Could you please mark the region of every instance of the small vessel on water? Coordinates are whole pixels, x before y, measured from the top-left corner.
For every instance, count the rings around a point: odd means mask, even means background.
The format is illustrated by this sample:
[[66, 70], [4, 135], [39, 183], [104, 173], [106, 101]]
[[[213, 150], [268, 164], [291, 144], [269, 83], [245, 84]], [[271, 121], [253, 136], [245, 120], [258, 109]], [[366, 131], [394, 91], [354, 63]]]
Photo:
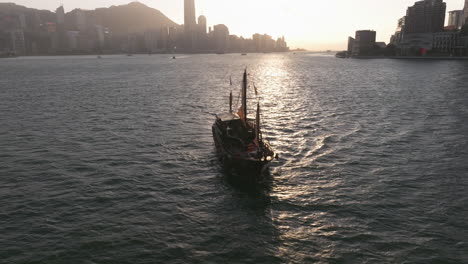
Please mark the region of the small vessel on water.
[[338, 58], [347, 58], [347, 51], [343, 51], [336, 53], [335, 57]]
[[254, 179], [262, 174], [269, 166], [273, 159], [278, 158], [269, 143], [263, 139], [260, 118], [260, 106], [258, 102], [257, 106], [256, 119], [251, 119], [247, 117], [247, 70], [244, 71], [242, 85], [242, 104], [237, 113], [232, 110], [232, 91], [230, 95], [230, 103], [229, 112], [216, 115], [216, 120], [212, 127], [212, 131], [215, 144], [220, 157], [224, 164], [239, 171], [254, 175]]
[[0, 58], [14, 58], [19, 57], [15, 54], [17, 53], [11, 52], [8, 52], [4, 53], [0, 53]]

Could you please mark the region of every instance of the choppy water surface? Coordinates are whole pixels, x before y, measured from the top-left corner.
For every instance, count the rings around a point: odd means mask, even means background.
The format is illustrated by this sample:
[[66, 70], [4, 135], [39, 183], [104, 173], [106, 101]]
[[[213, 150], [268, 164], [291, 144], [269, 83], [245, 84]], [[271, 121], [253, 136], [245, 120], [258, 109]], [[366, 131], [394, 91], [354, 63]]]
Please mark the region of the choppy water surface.
[[[468, 62], [448, 61], [342, 60], [327, 56], [281, 54], [243, 55], [205, 55], [181, 56], [175, 61], [169, 56], [105, 56], [100, 60], [95, 57], [54, 57], [6, 59], [0, 61], [0, 257], [2, 263], [383, 263], [468, 263]], [[280, 155], [280, 161], [273, 164], [270, 181], [254, 190], [230, 184], [217, 159], [211, 134], [213, 114], [228, 109], [229, 75], [238, 84], [245, 65], [249, 67], [251, 77], [260, 91], [266, 135]]]

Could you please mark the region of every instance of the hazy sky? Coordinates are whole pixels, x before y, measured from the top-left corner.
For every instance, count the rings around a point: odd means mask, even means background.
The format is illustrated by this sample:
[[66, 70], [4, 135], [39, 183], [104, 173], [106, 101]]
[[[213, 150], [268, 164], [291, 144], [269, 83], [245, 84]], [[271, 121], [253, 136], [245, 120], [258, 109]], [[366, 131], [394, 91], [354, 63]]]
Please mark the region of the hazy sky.
[[[390, 37], [396, 28], [397, 20], [405, 14], [407, 7], [413, 4], [417, 0], [237, 0], [233, 1], [223, 0], [196, 0], [197, 16], [201, 14], [206, 15], [209, 25], [224, 23], [229, 27], [231, 34], [250, 36], [254, 33], [268, 33], [274, 37], [285, 36], [291, 47], [301, 47], [313, 50], [338, 49], [345, 49], [348, 36], [354, 35], [355, 30], [364, 29], [372, 29], [377, 31], [377, 40], [388, 42]], [[132, 0], [12, 0], [8, 1], [0, 0], [0, 2], [12, 2], [30, 7], [53, 10], [63, 2], [66, 12], [75, 8], [90, 9], [130, 3]], [[183, 24], [183, 0], [140, 0], [139, 2], [160, 10], [176, 23]], [[444, 0], [447, 4], [447, 11], [463, 8], [464, 0]]]

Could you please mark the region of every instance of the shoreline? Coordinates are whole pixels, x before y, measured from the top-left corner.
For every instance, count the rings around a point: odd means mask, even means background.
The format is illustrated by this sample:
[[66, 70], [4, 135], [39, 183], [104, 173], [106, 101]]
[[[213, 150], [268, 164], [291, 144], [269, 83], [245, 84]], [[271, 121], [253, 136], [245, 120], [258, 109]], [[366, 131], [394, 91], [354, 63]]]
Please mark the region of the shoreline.
[[[219, 55], [240, 54], [244, 54], [239, 52], [235, 52], [217, 53], [210, 52], [202, 53], [204, 52], [196, 53], [186, 53], [180, 52], [182, 53], [100, 53], [102, 54], [96, 53], [90, 53], [76, 54], [72, 53], [68, 54], [37, 54], [31, 55], [9, 56], [0, 56], [0, 59], [4, 58], [8, 58], [31, 57], [51, 57], [74, 56], [109, 56], [120, 55], [125, 56], [132, 55], [130, 56], [139, 55], [145, 55], [149, 56], [156, 55], [167, 55], [171, 56], [182, 55]], [[276, 52], [250, 52], [245, 54], [275, 54], [288, 53], [292, 53], [292, 51], [278, 51]]]
[[468, 60], [468, 56], [459, 57], [443, 56], [357, 56], [355, 57], [349, 57], [352, 59], [387, 59], [406, 60]]

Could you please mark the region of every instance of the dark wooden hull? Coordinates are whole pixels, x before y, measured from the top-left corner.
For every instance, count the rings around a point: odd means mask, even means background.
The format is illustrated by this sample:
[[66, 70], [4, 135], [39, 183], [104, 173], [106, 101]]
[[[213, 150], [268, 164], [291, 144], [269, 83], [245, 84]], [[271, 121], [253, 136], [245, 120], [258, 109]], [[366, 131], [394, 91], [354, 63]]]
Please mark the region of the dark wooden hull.
[[223, 164], [226, 168], [233, 169], [241, 175], [244, 175], [250, 177], [256, 177], [260, 176], [267, 171], [271, 162], [266, 160], [263, 161], [234, 153], [232, 150], [228, 149], [223, 138], [223, 133], [219, 129], [215, 123], [212, 128], [214, 141], [219, 156]]

